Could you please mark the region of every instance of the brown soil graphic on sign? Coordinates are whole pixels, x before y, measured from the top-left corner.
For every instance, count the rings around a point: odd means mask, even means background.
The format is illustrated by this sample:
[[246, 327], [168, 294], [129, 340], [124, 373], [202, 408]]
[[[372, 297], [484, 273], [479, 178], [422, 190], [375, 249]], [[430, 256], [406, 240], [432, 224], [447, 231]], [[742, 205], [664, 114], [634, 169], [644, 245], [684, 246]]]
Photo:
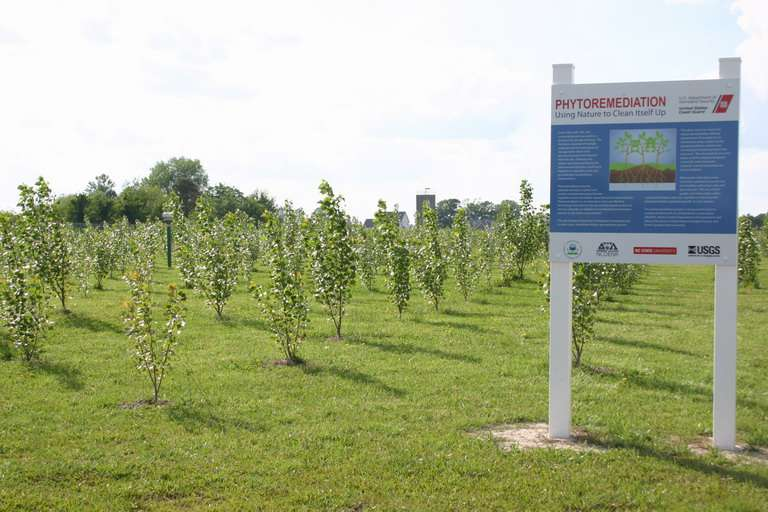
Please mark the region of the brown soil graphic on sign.
[[675, 169], [657, 169], [651, 165], [639, 165], [623, 170], [610, 170], [610, 183], [675, 183]]

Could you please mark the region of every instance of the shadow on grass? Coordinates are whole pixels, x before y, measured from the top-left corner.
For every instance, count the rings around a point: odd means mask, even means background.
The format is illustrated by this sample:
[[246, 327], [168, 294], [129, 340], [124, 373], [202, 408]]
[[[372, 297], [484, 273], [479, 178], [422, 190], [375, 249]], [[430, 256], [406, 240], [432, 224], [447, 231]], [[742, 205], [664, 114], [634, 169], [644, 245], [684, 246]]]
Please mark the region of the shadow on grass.
[[330, 366], [323, 367], [307, 364], [298, 367], [306, 374], [311, 375], [329, 375], [349, 381], [358, 384], [368, 385], [374, 387], [399, 398], [405, 396], [406, 392], [401, 389], [393, 387], [376, 378], [353, 369]]
[[425, 320], [418, 316], [413, 318], [414, 323], [436, 327], [447, 327], [471, 331], [478, 334], [497, 334], [497, 331], [489, 329], [473, 324], [464, 322], [444, 321], [433, 321]]
[[8, 361], [12, 359], [13, 353], [11, 345], [10, 340], [6, 339], [0, 339], [0, 360]]
[[69, 327], [88, 330], [94, 332], [110, 332], [120, 334], [124, 334], [124, 330], [120, 327], [106, 321], [84, 315], [78, 312], [72, 311], [65, 316], [61, 321], [62, 325]]
[[446, 315], [454, 317], [488, 317], [493, 316], [492, 314], [479, 312], [463, 311], [457, 309], [451, 308], [446, 308], [441, 311]]
[[599, 439], [587, 434], [587, 442], [607, 448], [629, 449], [634, 450], [643, 457], [651, 457], [664, 462], [675, 464], [683, 468], [723, 479], [723, 478], [764, 488], [768, 488], [768, 478], [739, 468], [722, 466], [711, 461], [686, 451], [681, 451], [671, 447], [660, 447], [650, 446], [637, 440], [616, 438], [610, 436], [604, 439]]
[[[678, 317], [682, 314], [678, 311], [662, 311], [651, 309], [647, 307], [643, 307], [639, 304], [634, 304], [641, 307], [629, 307], [625, 304], [620, 302], [613, 302], [614, 306], [606, 310], [608, 311], [618, 313], [637, 313], [643, 315], [650, 315], [674, 317]], [[687, 310], [685, 314], [687, 317], [696, 316], [707, 316], [703, 313], [695, 313]]]
[[225, 315], [224, 319], [218, 322], [218, 325], [231, 328], [238, 328], [243, 327], [267, 331], [270, 330], [265, 322], [257, 318], [247, 318], [229, 317]]
[[641, 349], [650, 349], [677, 354], [696, 357], [698, 354], [685, 350], [654, 343], [637, 340], [630, 340], [618, 337], [612, 337], [598, 336], [597, 340], [615, 345], [638, 348]]
[[76, 391], [81, 390], [84, 386], [81, 379], [81, 371], [78, 369], [65, 364], [52, 362], [45, 360], [40, 360], [29, 363], [29, 368], [34, 371], [38, 371], [44, 373], [54, 376], [62, 385], [68, 389]]
[[196, 433], [202, 428], [223, 432], [230, 430], [242, 430], [253, 433], [259, 433], [264, 432], [268, 429], [260, 425], [257, 425], [249, 421], [238, 418], [231, 418], [218, 415], [210, 411], [210, 406], [194, 406], [182, 403], [171, 407], [167, 409], [167, 414], [170, 419], [183, 427], [187, 432]]
[[[712, 400], [712, 388], [708, 386], [698, 386], [666, 380], [656, 376], [629, 369], [595, 367], [583, 364], [579, 367], [582, 372], [604, 379], [614, 381], [623, 381], [630, 385], [657, 391], [662, 391], [684, 395], [694, 395], [700, 400]], [[766, 411], [766, 405], [759, 403], [752, 399], [737, 397], [737, 404], [762, 411]]]
[[687, 384], [662, 379], [650, 374], [643, 373], [636, 370], [616, 368], [598, 368], [587, 365], [581, 365], [580, 370], [585, 373], [605, 379], [616, 381], [623, 381], [630, 385], [641, 387], [646, 389], [701, 396], [711, 396], [712, 390], [701, 386], [694, 386]]
[[427, 348], [405, 343], [386, 343], [379, 341], [367, 341], [355, 338], [350, 338], [344, 340], [351, 344], [358, 344], [377, 348], [382, 351], [398, 354], [407, 355], [419, 354], [437, 357], [453, 361], [472, 363], [477, 364], [481, 363], [481, 359], [473, 356], [448, 352], [438, 349]]
[[651, 322], [646, 323], [642, 322], [634, 322], [630, 320], [622, 319], [617, 319], [607, 318], [603, 315], [597, 319], [597, 323], [625, 326], [633, 326], [637, 327], [661, 329], [668, 330], [672, 330], [677, 328], [665, 323]]

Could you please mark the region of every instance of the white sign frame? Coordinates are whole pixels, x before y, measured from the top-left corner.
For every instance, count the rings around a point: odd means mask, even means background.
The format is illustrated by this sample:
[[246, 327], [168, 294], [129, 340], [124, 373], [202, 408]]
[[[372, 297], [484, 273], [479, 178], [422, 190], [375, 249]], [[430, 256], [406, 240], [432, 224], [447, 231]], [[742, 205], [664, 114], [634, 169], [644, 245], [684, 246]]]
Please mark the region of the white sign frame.
[[[736, 438], [736, 340], [738, 275], [736, 246], [728, 249], [728, 259], [719, 259], [715, 265], [715, 302], [713, 408], [713, 446], [724, 450], [735, 450]], [[570, 439], [571, 421], [571, 352], [572, 330], [572, 260], [563, 257], [563, 247], [550, 246], [550, 288], [551, 292], [550, 311], [549, 380], [549, 434], [552, 439]], [[741, 58], [720, 58], [719, 63], [720, 79], [740, 80]], [[574, 64], [558, 64], [553, 66], [553, 85], [574, 84]], [[655, 263], [680, 263], [679, 259], [670, 257], [667, 262], [655, 255]], [[713, 264], [712, 260], [700, 262], [704, 264]], [[651, 263], [646, 258], [637, 262]], [[735, 237], [728, 243], [736, 245]], [[603, 233], [594, 235], [605, 238]], [[686, 261], [694, 264], [700, 261]]]

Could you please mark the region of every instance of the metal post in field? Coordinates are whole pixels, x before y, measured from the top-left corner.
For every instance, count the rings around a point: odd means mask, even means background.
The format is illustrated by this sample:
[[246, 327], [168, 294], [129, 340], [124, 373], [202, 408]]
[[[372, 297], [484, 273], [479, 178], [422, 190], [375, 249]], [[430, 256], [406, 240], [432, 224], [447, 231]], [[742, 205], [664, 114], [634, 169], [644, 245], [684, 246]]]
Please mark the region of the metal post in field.
[[169, 269], [172, 268], [172, 224], [173, 214], [170, 212], [162, 212], [162, 219], [166, 225], [166, 247], [167, 265]]

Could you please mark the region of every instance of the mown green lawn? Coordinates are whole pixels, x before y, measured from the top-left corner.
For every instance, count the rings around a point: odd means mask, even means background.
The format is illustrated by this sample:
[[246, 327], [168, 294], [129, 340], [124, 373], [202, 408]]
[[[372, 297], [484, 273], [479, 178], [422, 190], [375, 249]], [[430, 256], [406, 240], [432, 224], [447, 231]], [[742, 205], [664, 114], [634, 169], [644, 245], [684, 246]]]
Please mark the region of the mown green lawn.
[[[538, 285], [531, 280], [506, 288], [482, 289], [466, 304], [449, 284], [450, 294], [438, 314], [416, 293], [407, 314], [399, 321], [384, 293], [354, 289], [343, 342], [329, 341], [334, 329], [314, 304], [310, 336], [303, 348], [305, 367], [274, 367], [269, 362], [281, 357], [244, 285], [232, 300], [223, 322], [194, 295], [189, 298], [189, 323], [163, 393], [170, 406], [123, 409], [119, 404], [149, 397], [150, 387], [144, 376], [134, 369], [120, 317], [127, 290], [120, 280], [107, 280], [106, 290], [72, 300], [72, 314], [58, 314], [41, 364], [29, 367], [16, 359], [0, 361], [0, 510], [650, 510], [764, 510], [768, 508], [768, 466], [731, 462], [716, 454], [700, 457], [687, 452], [687, 443], [711, 432], [713, 268], [652, 266], [633, 293], [608, 302], [599, 316], [598, 341], [585, 349], [585, 367], [573, 373], [574, 422], [612, 450], [601, 453], [576, 453], [551, 450], [501, 452], [491, 442], [466, 436], [467, 430], [507, 422], [541, 422], [547, 419], [547, 314]], [[738, 441], [768, 447], [768, 289], [740, 292], [738, 404]], [[177, 279], [176, 273], [164, 270], [155, 275], [160, 284]]]

